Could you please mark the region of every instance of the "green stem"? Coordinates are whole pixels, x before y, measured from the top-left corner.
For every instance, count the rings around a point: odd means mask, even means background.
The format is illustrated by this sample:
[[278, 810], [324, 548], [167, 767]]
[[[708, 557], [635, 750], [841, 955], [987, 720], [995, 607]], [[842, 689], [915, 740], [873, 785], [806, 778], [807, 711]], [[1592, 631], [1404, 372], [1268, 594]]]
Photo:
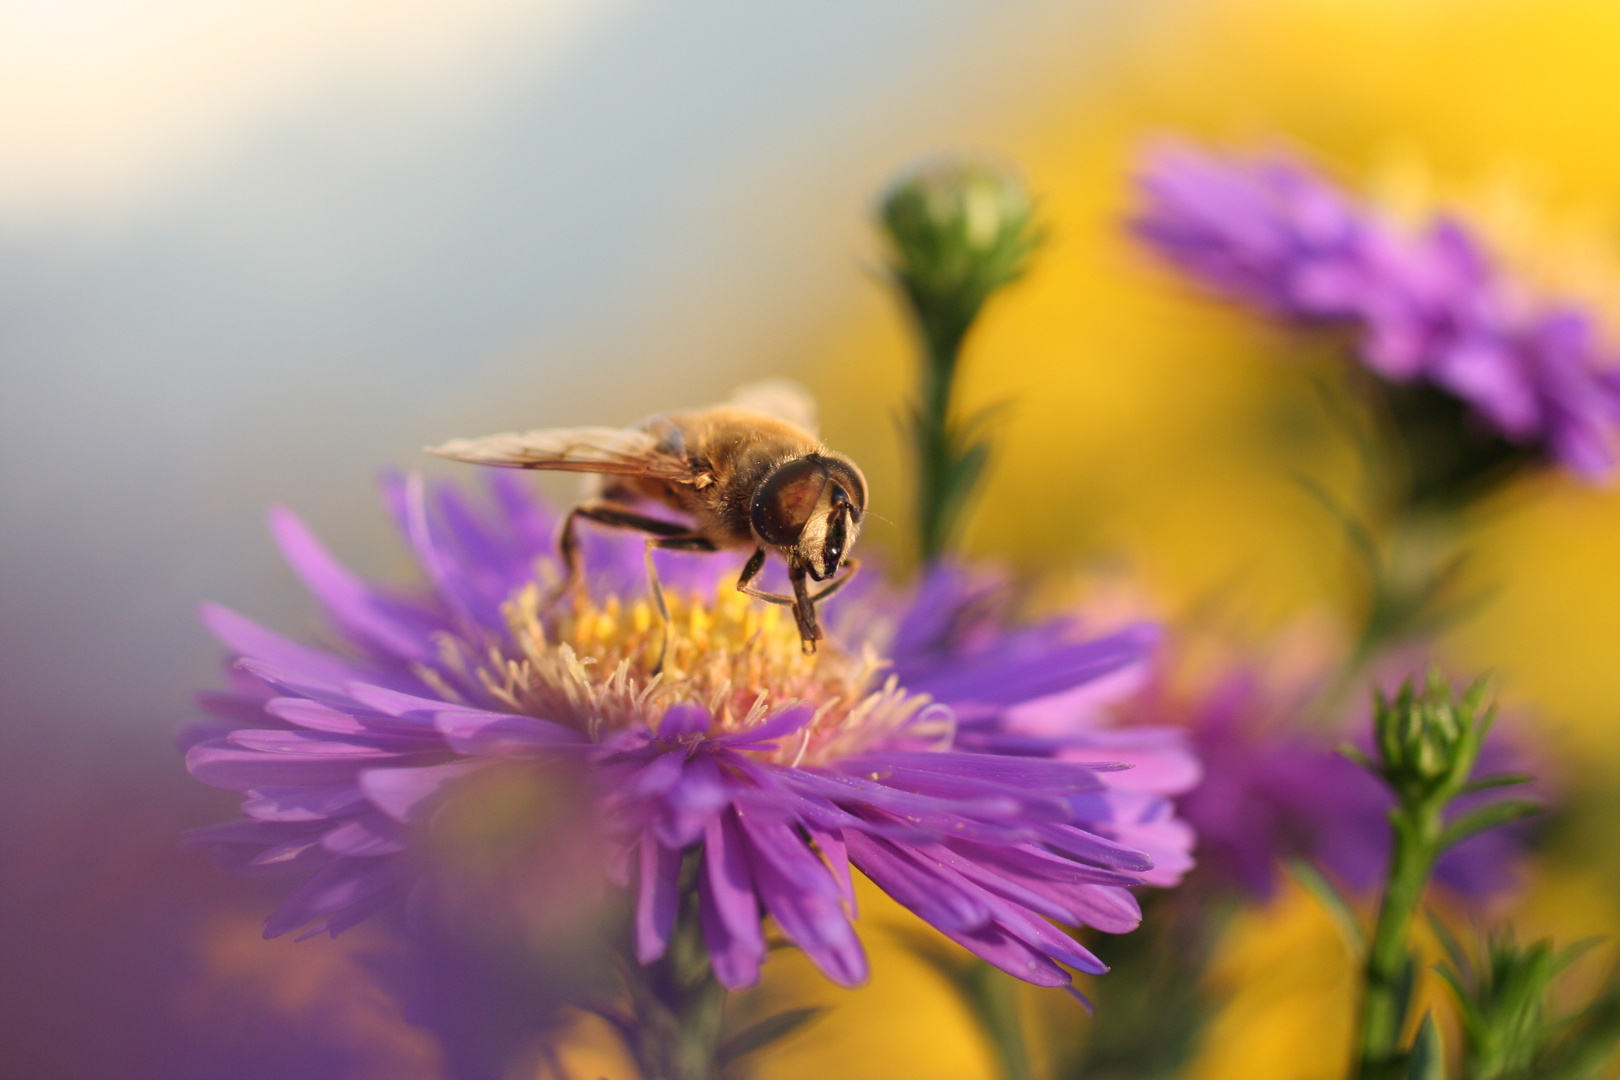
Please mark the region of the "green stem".
[[1351, 520], [1351, 545], [1361, 556], [1367, 583], [1366, 608], [1352, 651], [1311, 707], [1310, 719], [1323, 724], [1338, 721], [1352, 698], [1362, 692], [1367, 671], [1393, 649], [1434, 636], [1471, 607], [1455, 594], [1456, 579], [1464, 561], [1458, 538], [1464, 528], [1460, 516], [1420, 512], [1404, 506], [1389, 513], [1387, 527], [1376, 530]]
[[948, 548], [967, 492], [955, 490], [960, 464], [959, 441], [951, 423], [952, 402], [962, 343], [971, 321], [910, 289], [906, 290], [915, 316], [922, 347], [920, 393], [913, 435], [918, 467], [917, 513], [920, 556], [925, 564], [936, 560]]
[[1407, 803], [1392, 811], [1393, 841], [1389, 878], [1366, 957], [1364, 994], [1361, 1011], [1358, 1080], [1392, 1080], [1404, 1076], [1405, 1056], [1399, 1043], [1407, 1023], [1414, 974], [1408, 936], [1440, 849], [1445, 799], [1431, 797]]
[[635, 1015], [630, 1045], [644, 1080], [715, 1080], [726, 992], [715, 978], [699, 925], [696, 869], [699, 864], [693, 852], [683, 869], [682, 908], [664, 957], [646, 967], [627, 957], [628, 983]]
[[967, 976], [966, 987], [972, 1004], [996, 1054], [1003, 1080], [1034, 1080], [1018, 1006], [1018, 985], [1016, 980], [987, 963], [977, 961]]

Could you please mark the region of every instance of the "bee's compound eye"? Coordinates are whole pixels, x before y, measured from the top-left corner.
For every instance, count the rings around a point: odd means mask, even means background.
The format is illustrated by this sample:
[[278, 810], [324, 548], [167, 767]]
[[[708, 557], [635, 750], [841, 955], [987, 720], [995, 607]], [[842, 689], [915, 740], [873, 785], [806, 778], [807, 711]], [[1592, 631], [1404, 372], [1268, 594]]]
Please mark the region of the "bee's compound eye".
[[828, 457], [825, 462], [829, 477], [833, 485], [831, 501], [833, 506], [848, 506], [853, 521], [858, 522], [865, 510], [866, 498], [866, 487], [864, 478], [852, 463], [836, 457]]
[[751, 522], [760, 539], [770, 544], [784, 547], [795, 545], [819, 502], [828, 480], [826, 473], [820, 462], [809, 456], [786, 462], [769, 475], [754, 494], [750, 510]]

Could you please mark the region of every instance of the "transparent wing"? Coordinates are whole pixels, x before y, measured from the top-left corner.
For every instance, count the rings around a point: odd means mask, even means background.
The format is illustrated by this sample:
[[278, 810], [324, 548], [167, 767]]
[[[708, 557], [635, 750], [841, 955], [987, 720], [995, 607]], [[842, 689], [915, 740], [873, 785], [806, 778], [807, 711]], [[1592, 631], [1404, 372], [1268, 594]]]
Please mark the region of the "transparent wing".
[[802, 384], [786, 379], [772, 379], [744, 385], [734, 391], [727, 404], [749, 409], [792, 423], [813, 435], [819, 434], [819, 421], [817, 404], [813, 395]]
[[431, 454], [463, 462], [517, 468], [638, 476], [667, 481], [693, 483], [698, 479], [685, 457], [672, 453], [656, 435], [641, 429], [586, 427], [537, 430], [450, 441], [436, 447], [425, 448]]

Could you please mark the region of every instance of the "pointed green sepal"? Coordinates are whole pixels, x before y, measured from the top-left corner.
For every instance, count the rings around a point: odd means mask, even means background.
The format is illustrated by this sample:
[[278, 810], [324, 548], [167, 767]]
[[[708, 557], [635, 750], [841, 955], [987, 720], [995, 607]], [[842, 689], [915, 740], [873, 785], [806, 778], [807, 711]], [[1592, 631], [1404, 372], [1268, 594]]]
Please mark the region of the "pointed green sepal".
[[1514, 822], [1541, 812], [1543, 808], [1540, 803], [1530, 800], [1504, 800], [1483, 806], [1462, 815], [1446, 827], [1440, 838], [1439, 847], [1442, 852], [1479, 833]]

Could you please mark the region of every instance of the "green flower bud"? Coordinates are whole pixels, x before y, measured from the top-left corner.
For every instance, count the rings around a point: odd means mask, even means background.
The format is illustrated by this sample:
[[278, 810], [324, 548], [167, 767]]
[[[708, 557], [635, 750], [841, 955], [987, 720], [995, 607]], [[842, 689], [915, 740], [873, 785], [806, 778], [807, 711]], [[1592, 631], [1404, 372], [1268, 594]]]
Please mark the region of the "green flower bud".
[[1042, 238], [1034, 223], [1034, 203], [1024, 181], [1010, 168], [975, 159], [948, 159], [926, 164], [896, 181], [880, 202], [879, 220], [889, 246], [893, 271], [920, 307], [950, 309], [965, 325], [994, 290], [1017, 279], [1025, 270], [1028, 257]]
[[1408, 679], [1392, 703], [1379, 696], [1375, 703], [1375, 736], [1381, 760], [1375, 767], [1392, 787], [1399, 791], [1454, 794], [1468, 780], [1492, 717], [1490, 711], [1480, 714], [1486, 686], [1482, 680], [1458, 700], [1440, 671], [1432, 669], [1421, 691]]

